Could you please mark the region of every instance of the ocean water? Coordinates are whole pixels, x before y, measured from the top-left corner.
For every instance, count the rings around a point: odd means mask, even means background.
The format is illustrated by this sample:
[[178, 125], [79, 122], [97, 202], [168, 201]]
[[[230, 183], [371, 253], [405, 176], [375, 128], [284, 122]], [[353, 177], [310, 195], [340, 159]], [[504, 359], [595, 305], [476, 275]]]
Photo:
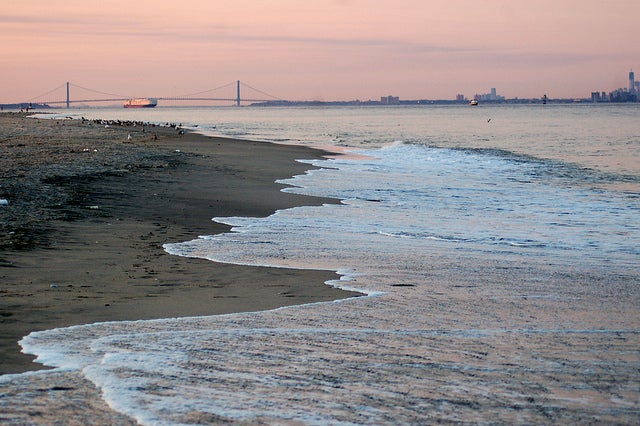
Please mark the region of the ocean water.
[[236, 264], [336, 270], [343, 278], [328, 284], [361, 291], [366, 297], [252, 313], [208, 317], [94, 324], [33, 333], [21, 341], [24, 348], [48, 365], [83, 374], [99, 387], [109, 405], [145, 424], [249, 423], [286, 424], [418, 424], [438, 422], [507, 423], [601, 422], [636, 423], [640, 417], [640, 107], [636, 105], [575, 105], [489, 106], [474, 107], [304, 108], [157, 108], [153, 110], [71, 110], [74, 116], [180, 123], [208, 134], [344, 149], [350, 154], [306, 162], [316, 167], [304, 175], [283, 179], [286, 191], [342, 199], [342, 204], [283, 209], [266, 218], [223, 217], [214, 220], [233, 226], [231, 233], [166, 243], [168, 253]]

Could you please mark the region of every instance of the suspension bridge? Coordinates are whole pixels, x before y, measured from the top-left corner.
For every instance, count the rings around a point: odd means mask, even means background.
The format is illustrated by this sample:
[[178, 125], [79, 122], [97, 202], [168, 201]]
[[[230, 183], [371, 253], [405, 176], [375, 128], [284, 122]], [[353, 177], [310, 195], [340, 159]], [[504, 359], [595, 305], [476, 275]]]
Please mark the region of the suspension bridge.
[[[283, 99], [269, 94], [238, 80], [215, 88], [193, 93], [168, 97], [148, 97], [161, 101], [180, 101], [184, 102], [201, 101], [213, 101], [232, 102], [238, 107], [244, 102], [258, 102], [283, 101]], [[67, 82], [47, 92], [29, 99], [21, 104], [65, 105], [67, 109], [73, 104], [85, 104], [107, 102], [121, 102], [140, 97], [109, 93], [80, 86], [72, 83]], [[241, 97], [246, 90], [250, 93], [250, 97]]]

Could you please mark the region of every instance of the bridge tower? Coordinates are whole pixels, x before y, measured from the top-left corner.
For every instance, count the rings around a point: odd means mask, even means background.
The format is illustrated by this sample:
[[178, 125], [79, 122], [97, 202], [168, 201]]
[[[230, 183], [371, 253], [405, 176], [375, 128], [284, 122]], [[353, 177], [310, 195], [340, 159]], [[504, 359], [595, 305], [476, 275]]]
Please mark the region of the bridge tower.
[[66, 108], [69, 109], [70, 107], [70, 84], [68, 81], [66, 84]]
[[236, 105], [239, 107], [241, 104], [240, 84], [240, 80], [238, 80], [237, 83], [237, 92]]

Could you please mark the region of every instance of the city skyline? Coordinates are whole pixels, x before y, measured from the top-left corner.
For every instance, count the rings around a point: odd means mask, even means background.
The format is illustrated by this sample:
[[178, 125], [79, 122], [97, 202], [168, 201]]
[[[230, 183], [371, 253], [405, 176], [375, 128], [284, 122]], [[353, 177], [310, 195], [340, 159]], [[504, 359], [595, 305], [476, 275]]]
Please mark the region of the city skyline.
[[40, 0], [4, 4], [0, 23], [3, 39], [2, 102], [20, 102], [43, 93], [67, 81], [106, 92], [140, 96], [169, 96], [210, 89], [220, 84], [239, 79], [279, 97], [294, 100], [367, 100], [390, 94], [405, 99], [455, 99], [457, 93], [468, 97], [498, 87], [504, 97], [538, 98], [545, 94], [553, 98], [586, 98], [594, 90], [610, 90], [627, 85], [627, 71], [636, 67], [640, 48], [630, 37], [640, 10], [639, 2], [622, 0], [611, 3], [589, 0], [542, 0], [533, 4], [523, 1], [505, 1], [331, 0], [300, 3], [288, 0], [269, 2], [242, 0], [236, 2], [184, 1], [178, 7], [164, 2], [107, 0], [97, 8], [88, 8], [84, 0], [62, 0], [54, 4]]

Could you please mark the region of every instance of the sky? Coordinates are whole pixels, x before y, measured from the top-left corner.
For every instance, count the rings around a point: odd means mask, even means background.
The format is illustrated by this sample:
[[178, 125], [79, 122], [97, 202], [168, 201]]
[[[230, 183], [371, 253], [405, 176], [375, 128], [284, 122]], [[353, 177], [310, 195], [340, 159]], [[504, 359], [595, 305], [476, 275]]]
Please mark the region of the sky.
[[[19, 1], [1, 0], [0, 17], [0, 103], [28, 101], [71, 81], [75, 95], [82, 95], [75, 86], [126, 96], [166, 97], [206, 91], [238, 80], [278, 98], [292, 100], [369, 100], [392, 94], [403, 99], [454, 99], [458, 93], [470, 97], [495, 89], [505, 97], [590, 97], [591, 91], [609, 91], [628, 86], [628, 72], [634, 67], [640, 80], [640, 43], [637, 36], [640, 19], [640, 0], [224, 0], [100, 0], [37, 0]], [[235, 97], [233, 86], [209, 94]], [[63, 88], [52, 95], [62, 99]], [[244, 89], [244, 96], [260, 95]]]

